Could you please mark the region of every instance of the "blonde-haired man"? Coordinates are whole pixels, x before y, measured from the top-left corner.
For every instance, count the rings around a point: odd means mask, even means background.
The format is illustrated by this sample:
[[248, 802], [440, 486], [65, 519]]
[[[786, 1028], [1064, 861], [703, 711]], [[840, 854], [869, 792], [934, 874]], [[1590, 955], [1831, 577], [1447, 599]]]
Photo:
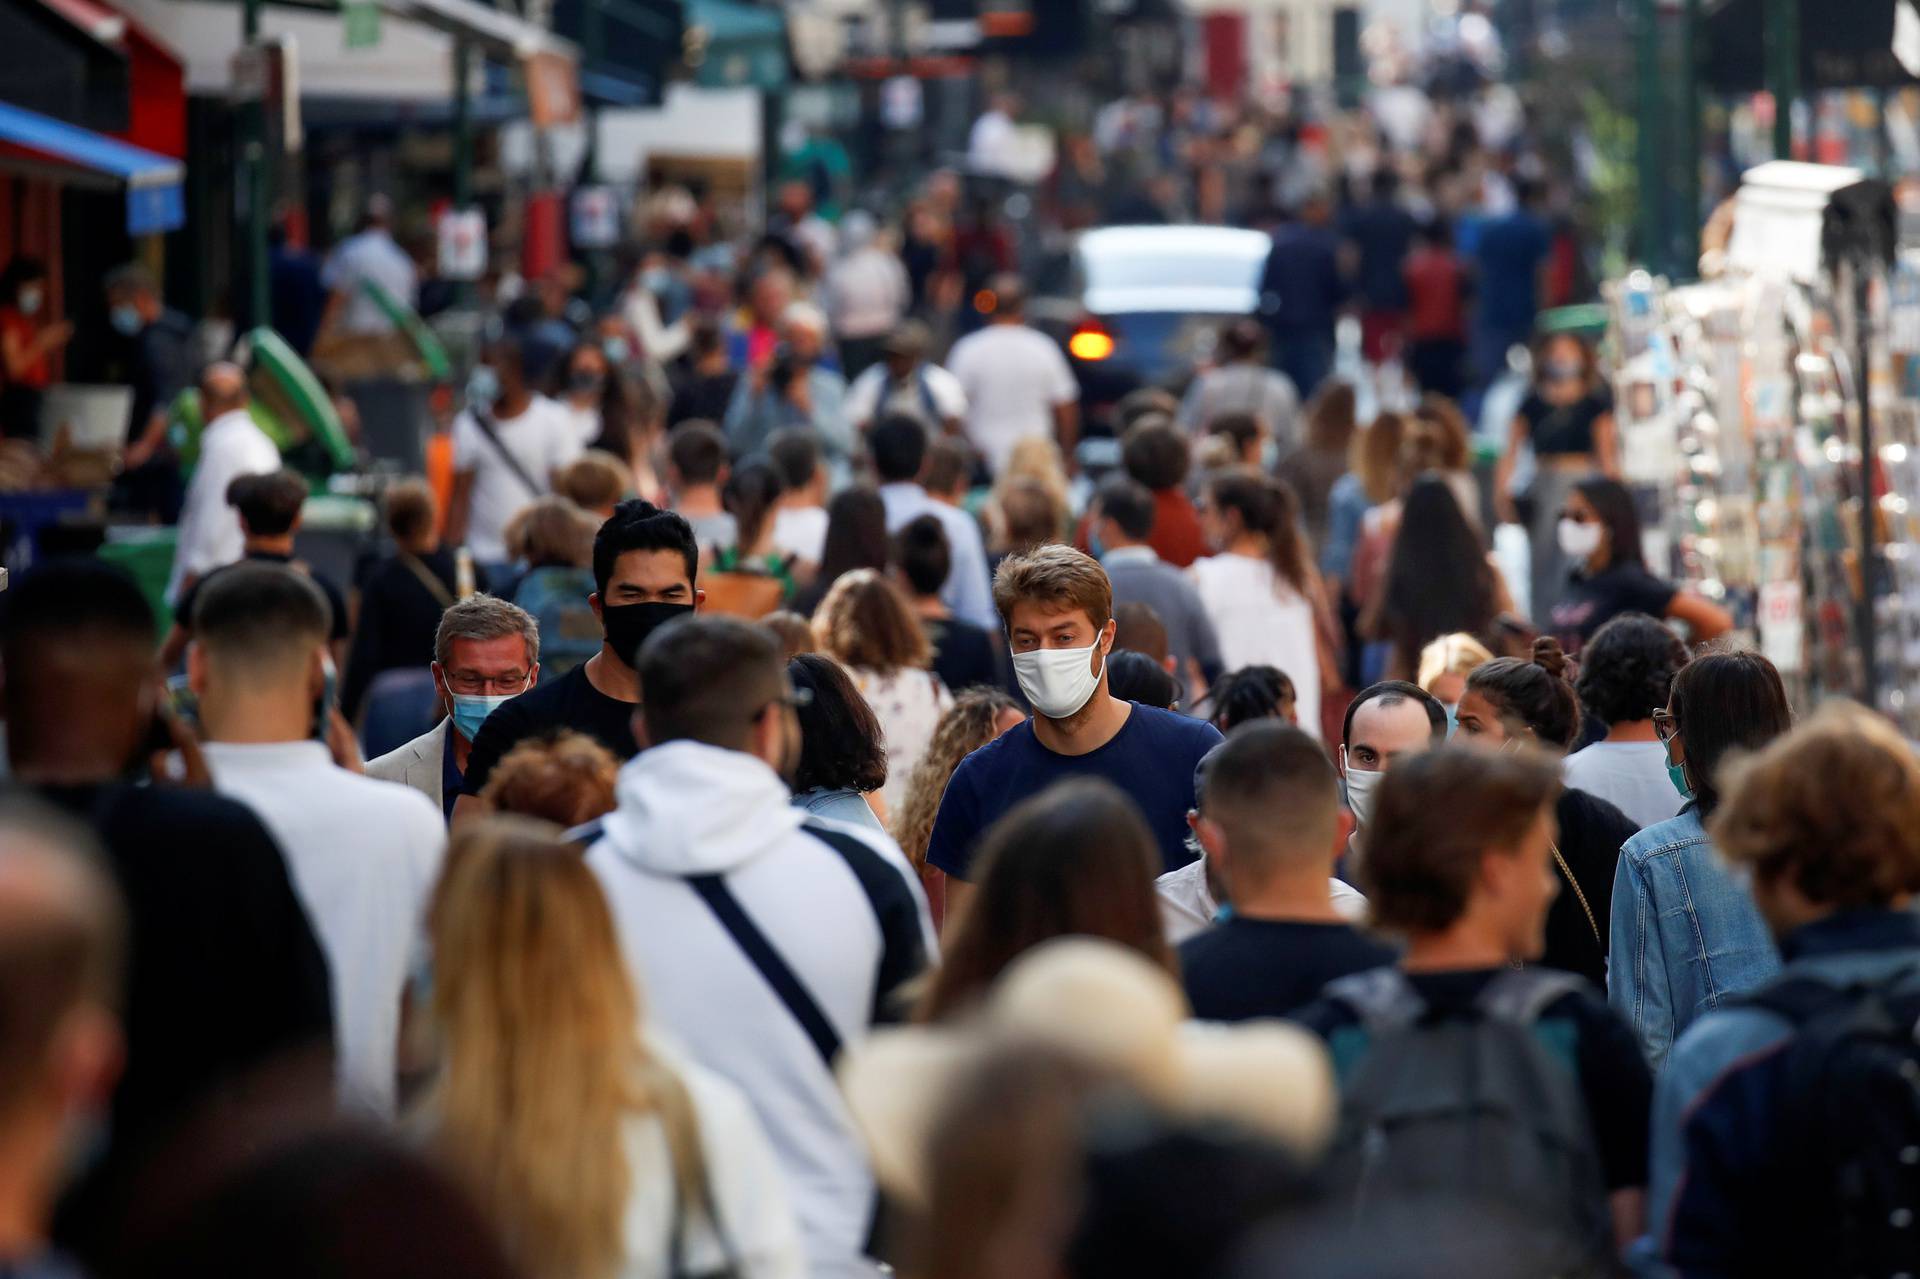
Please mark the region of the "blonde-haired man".
[[954, 892], [970, 877], [973, 851], [983, 831], [1018, 802], [1067, 777], [1096, 776], [1112, 782], [1136, 802], [1162, 848], [1165, 870], [1176, 869], [1193, 859], [1186, 846], [1186, 814], [1195, 806], [1194, 773], [1199, 760], [1223, 738], [1206, 722], [1117, 699], [1109, 691], [1106, 664], [1116, 631], [1109, 578], [1096, 559], [1064, 545], [1047, 545], [1002, 561], [994, 583], [994, 603], [1008, 634], [1015, 671], [1034, 717], [964, 759], [947, 787], [929, 842], [929, 861], [956, 881]]

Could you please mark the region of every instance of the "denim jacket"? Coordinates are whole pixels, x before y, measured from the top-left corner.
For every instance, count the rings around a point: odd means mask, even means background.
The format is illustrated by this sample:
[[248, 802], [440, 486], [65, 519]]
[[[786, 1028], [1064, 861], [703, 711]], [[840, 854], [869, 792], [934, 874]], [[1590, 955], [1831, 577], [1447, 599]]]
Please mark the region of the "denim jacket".
[[[1798, 1254], [1823, 1246], [1817, 1224], [1779, 1206], [1805, 1202], [1804, 1170], [1779, 1158], [1792, 1025], [1775, 1012], [1754, 1006], [1733, 1006], [1704, 1017], [1678, 1041], [1657, 1084], [1652, 1122], [1648, 1227], [1665, 1265], [1653, 1273], [1688, 1276], [1821, 1273], [1824, 1268], [1812, 1257]], [[1884, 980], [1920, 970], [1920, 918], [1907, 911], [1865, 910], [1831, 916], [1794, 931], [1782, 941], [1786, 976], [1808, 976], [1834, 984]]]
[[1730, 995], [1749, 990], [1772, 978], [1780, 966], [1775, 946], [1746, 889], [1729, 872], [1710, 843], [1697, 809], [1690, 807], [1675, 818], [1643, 830], [1624, 845], [1613, 885], [1608, 976], [1609, 1003], [1628, 1021], [1651, 1067], [1658, 1073], [1674, 1040], [1695, 1020]]

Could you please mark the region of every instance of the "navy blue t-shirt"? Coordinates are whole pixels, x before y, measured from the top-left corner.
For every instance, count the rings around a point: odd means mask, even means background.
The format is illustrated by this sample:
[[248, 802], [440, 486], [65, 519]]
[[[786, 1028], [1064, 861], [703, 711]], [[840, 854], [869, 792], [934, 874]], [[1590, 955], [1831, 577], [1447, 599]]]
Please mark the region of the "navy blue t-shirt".
[[1137, 804], [1162, 850], [1164, 870], [1173, 870], [1193, 860], [1186, 847], [1187, 814], [1195, 805], [1194, 774], [1199, 760], [1223, 737], [1205, 721], [1134, 703], [1125, 724], [1112, 740], [1085, 755], [1069, 756], [1050, 751], [1038, 741], [1029, 720], [964, 758], [944, 792], [928, 846], [929, 863], [959, 880], [969, 880], [971, 861], [982, 833], [1015, 805], [1065, 778], [1098, 777], [1111, 782]]

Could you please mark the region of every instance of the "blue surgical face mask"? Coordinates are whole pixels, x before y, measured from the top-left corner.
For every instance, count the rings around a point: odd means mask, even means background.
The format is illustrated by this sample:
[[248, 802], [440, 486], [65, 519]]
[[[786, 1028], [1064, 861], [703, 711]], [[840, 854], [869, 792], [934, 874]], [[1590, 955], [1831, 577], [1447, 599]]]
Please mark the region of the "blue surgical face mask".
[[1696, 797], [1687, 776], [1684, 763], [1676, 764], [1669, 762], [1667, 766], [1667, 773], [1674, 788], [1683, 799], [1691, 801]]
[[119, 304], [111, 308], [109, 319], [113, 328], [124, 336], [132, 337], [138, 334], [144, 326], [144, 321], [138, 309], [130, 304]]
[[1450, 740], [1458, 730], [1457, 711], [1457, 703], [1442, 703], [1445, 711], [1447, 727], [1447, 736]]
[[474, 740], [486, 718], [501, 705], [512, 699], [512, 695], [456, 695], [451, 695], [451, 717], [455, 730], [464, 738], [470, 741]]
[[501, 390], [498, 374], [488, 365], [478, 365], [471, 373], [467, 389], [467, 401], [470, 406], [490, 408], [499, 397]]
[[1262, 443], [1260, 467], [1264, 472], [1271, 473], [1275, 470], [1280, 460], [1280, 447], [1277, 440], [1269, 436], [1264, 439]]
[[605, 338], [602, 344], [603, 351], [610, 363], [617, 367], [624, 366], [632, 355], [627, 339], [617, 336]]

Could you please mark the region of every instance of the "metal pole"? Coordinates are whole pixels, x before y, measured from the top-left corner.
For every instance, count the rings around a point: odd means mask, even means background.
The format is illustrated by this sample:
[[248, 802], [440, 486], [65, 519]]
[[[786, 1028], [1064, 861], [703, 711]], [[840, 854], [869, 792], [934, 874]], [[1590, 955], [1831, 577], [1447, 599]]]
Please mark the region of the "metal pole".
[[1637, 257], [1652, 269], [1659, 270], [1666, 248], [1663, 230], [1666, 185], [1663, 180], [1663, 98], [1660, 80], [1656, 0], [1635, 0], [1636, 30], [1635, 67], [1636, 71], [1637, 229]]
[[1767, 0], [1764, 27], [1768, 88], [1774, 103], [1773, 149], [1777, 159], [1791, 159], [1793, 134], [1792, 109], [1800, 91], [1799, 78], [1800, 47], [1799, 34], [1799, 0]]
[[466, 209], [472, 202], [473, 135], [472, 131], [470, 82], [473, 59], [471, 42], [464, 37], [457, 37], [454, 44], [453, 155], [453, 203], [456, 209]]
[[[584, 0], [582, 11], [582, 75], [605, 62], [604, 15], [603, 0]], [[584, 185], [598, 181], [598, 131], [600, 108], [596, 100], [589, 100], [585, 109], [586, 140], [580, 180]]]
[[1877, 709], [1878, 685], [1875, 597], [1879, 578], [1876, 547], [1876, 501], [1874, 495], [1875, 448], [1871, 404], [1871, 327], [1870, 296], [1872, 273], [1867, 266], [1865, 253], [1859, 253], [1853, 265], [1855, 324], [1857, 347], [1860, 468], [1860, 593], [1856, 608], [1856, 621], [1862, 664], [1862, 702], [1871, 709]]
[[1679, 43], [1681, 61], [1679, 154], [1680, 162], [1678, 189], [1681, 205], [1673, 239], [1675, 246], [1672, 273], [1679, 278], [1694, 278], [1698, 273], [1702, 222], [1701, 167], [1703, 144], [1700, 50], [1701, 0], [1684, 0]]
[[[268, 203], [266, 103], [266, 77], [262, 65], [259, 92], [242, 104], [240, 120], [245, 210], [242, 239], [247, 267], [247, 316], [251, 326], [271, 324], [268, 260]], [[258, 51], [262, 0], [243, 0], [243, 46], [250, 51]]]

